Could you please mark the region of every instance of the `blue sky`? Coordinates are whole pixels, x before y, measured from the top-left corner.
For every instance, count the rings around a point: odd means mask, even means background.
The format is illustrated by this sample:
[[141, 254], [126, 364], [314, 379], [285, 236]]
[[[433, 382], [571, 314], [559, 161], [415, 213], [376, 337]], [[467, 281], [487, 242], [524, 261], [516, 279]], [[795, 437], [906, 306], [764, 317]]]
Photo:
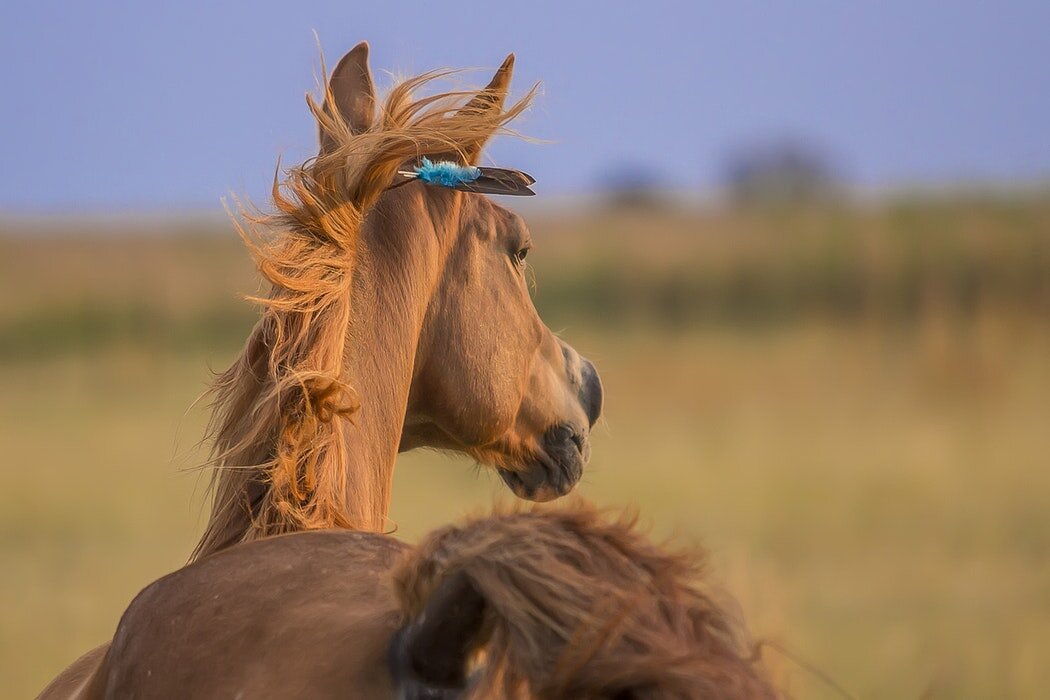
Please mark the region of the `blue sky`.
[[[960, 182], [1025, 182], [1050, 177], [1050, 2], [778, 1], [599, 3], [534, 0], [492, 3], [347, 2], [56, 2], [4, 0], [0, 15], [0, 211], [211, 209], [231, 190], [263, 201], [279, 153], [287, 163], [310, 154], [316, 137], [303, 100], [318, 68], [315, 29], [331, 64], [361, 38], [371, 41], [373, 69], [411, 73], [437, 67], [495, 67], [509, 50], [518, 54], [515, 87], [519, 92], [541, 79], [544, 92], [519, 129], [552, 143], [499, 142], [490, 152], [492, 161], [527, 170], [539, 178], [539, 192], [562, 194], [591, 191], [610, 169], [637, 163], [687, 189], [708, 190], [720, 182], [727, 154], [752, 142], [787, 136], [808, 139], [832, 155], [850, 181], [867, 187]], [[470, 80], [483, 84], [488, 74], [474, 73]]]

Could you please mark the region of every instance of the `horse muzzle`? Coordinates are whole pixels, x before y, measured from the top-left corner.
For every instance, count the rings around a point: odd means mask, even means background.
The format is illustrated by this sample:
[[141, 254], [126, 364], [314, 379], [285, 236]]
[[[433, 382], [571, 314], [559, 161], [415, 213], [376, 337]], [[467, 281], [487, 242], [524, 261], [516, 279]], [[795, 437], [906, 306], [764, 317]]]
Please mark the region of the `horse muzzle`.
[[590, 458], [590, 444], [587, 430], [560, 423], [543, 434], [543, 451], [522, 467], [516, 470], [499, 469], [499, 473], [504, 482], [518, 497], [535, 502], [546, 502], [563, 496], [571, 492], [582, 476], [584, 466]]

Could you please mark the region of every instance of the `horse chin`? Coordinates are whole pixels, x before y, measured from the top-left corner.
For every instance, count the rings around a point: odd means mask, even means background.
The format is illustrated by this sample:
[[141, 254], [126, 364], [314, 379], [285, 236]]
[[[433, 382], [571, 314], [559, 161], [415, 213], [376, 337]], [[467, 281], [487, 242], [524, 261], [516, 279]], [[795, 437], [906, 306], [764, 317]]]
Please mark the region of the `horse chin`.
[[564, 496], [571, 492], [579, 481], [590, 453], [589, 441], [585, 431], [580, 431], [568, 426], [555, 426], [544, 435], [544, 451], [534, 456], [529, 462], [516, 469], [499, 468], [498, 473], [504, 482], [517, 497], [536, 502], [547, 502]]

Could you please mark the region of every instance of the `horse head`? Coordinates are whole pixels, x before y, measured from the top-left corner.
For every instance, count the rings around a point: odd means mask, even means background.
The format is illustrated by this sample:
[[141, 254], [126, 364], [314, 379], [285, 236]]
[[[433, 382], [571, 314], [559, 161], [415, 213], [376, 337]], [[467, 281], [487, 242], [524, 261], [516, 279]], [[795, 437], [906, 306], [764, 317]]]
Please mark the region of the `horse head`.
[[[579, 480], [590, 453], [589, 432], [602, 411], [602, 387], [594, 365], [553, 334], [538, 316], [527, 285], [526, 258], [534, 243], [523, 219], [483, 194], [401, 178], [428, 158], [472, 169], [487, 142], [527, 107], [535, 89], [510, 106], [505, 106], [515, 59], [509, 56], [482, 91], [414, 97], [413, 92], [441, 74], [429, 73], [397, 84], [381, 103], [369, 69], [367, 44], [359, 44], [336, 65], [320, 102], [309, 100], [321, 134], [319, 154], [275, 182], [273, 216], [241, 218], [240, 226], [272, 291], [258, 300], [265, 310], [240, 359], [217, 382], [216, 457], [221, 466], [259, 465], [256, 472], [220, 469], [213, 518], [199, 552], [258, 534], [334, 526], [383, 529], [397, 451], [426, 446], [460, 452], [495, 468], [517, 496], [538, 502], [566, 495]], [[521, 193], [521, 182], [507, 193]]]

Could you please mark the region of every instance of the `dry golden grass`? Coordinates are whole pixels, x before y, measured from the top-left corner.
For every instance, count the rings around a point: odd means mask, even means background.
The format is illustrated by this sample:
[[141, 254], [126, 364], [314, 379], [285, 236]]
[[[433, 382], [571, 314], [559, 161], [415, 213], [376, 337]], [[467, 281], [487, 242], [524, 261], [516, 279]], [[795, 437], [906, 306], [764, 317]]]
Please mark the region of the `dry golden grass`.
[[[862, 698], [1040, 697], [1050, 683], [1050, 468], [1050, 327], [1039, 308], [997, 293], [966, 309], [936, 295], [897, 317], [878, 312], [844, 315], [806, 306], [756, 323], [754, 315], [613, 316], [597, 324], [579, 309], [550, 302], [547, 310], [578, 348], [597, 362], [607, 386], [607, 409], [581, 491], [599, 503], [636, 505], [657, 532], [686, 537], [710, 548], [716, 580], [738, 597], [756, 635], [776, 640]], [[187, 410], [208, 379], [207, 368], [229, 361], [247, 321], [232, 293], [254, 289], [251, 273], [232, 240], [192, 238], [0, 240], [0, 338], [10, 343], [0, 362], [0, 562], [0, 677], [12, 698], [30, 695], [64, 664], [111, 633], [122, 610], [141, 586], [185, 561], [203, 523], [201, 478], [181, 469], [197, 461], [204, 410]], [[719, 258], [726, 269], [782, 269], [781, 285], [794, 268], [767, 252], [791, 247], [763, 229], [742, 235], [753, 243], [716, 233], [698, 243], [694, 232], [759, 227], [749, 215], [657, 218], [630, 251], [631, 216], [538, 221], [536, 261], [540, 301], [598, 255], [618, 256], [654, 274]], [[499, 481], [462, 460], [422, 452], [404, 456], [396, 474], [394, 518], [406, 539], [506, 496]], [[1035, 205], [1021, 214], [982, 214], [962, 249], [985, 280], [998, 267], [973, 263], [974, 258], [1020, 259], [1013, 248], [1001, 253], [993, 234], [1014, 231], [1028, 251], [1046, 250], [1046, 207]], [[68, 330], [58, 310], [94, 309], [101, 318], [120, 305], [138, 305], [147, 321]], [[865, 249], [898, 250], [884, 239], [886, 212], [856, 214], [843, 226], [873, 240]], [[790, 662], [774, 664], [797, 697], [835, 697], [829, 689]], [[798, 259], [817, 259], [828, 241], [794, 218]], [[883, 255], [887, 275], [910, 259], [894, 251]], [[213, 326], [199, 320], [225, 308]]]

